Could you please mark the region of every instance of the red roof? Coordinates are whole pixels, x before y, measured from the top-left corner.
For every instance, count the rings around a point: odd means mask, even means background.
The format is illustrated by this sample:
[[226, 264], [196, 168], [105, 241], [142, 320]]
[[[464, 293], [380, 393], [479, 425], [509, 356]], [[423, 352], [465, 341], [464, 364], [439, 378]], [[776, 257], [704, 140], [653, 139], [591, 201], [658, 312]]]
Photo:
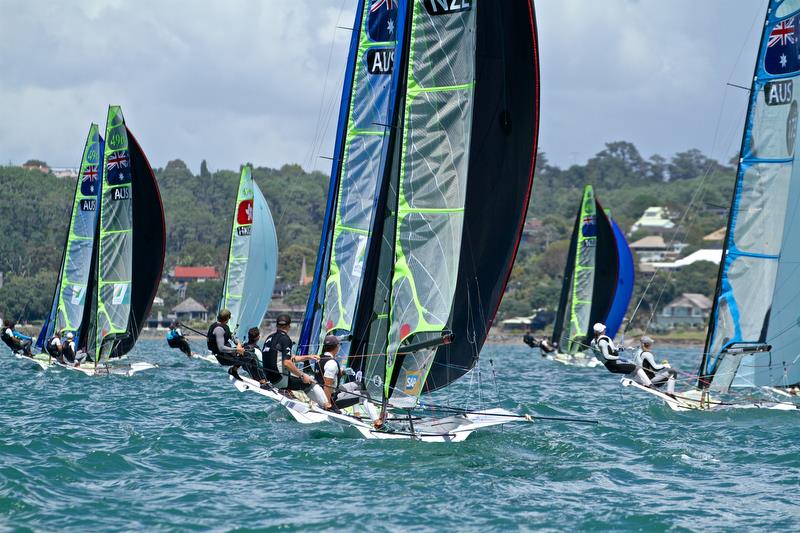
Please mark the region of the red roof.
[[220, 276], [215, 267], [207, 266], [198, 267], [190, 266], [175, 266], [173, 277], [183, 279], [218, 279]]

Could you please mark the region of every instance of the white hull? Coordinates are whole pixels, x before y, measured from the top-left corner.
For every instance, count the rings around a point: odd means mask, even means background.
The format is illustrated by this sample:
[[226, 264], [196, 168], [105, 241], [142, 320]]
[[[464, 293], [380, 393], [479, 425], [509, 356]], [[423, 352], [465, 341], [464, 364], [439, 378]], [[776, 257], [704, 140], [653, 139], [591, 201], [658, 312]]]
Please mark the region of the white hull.
[[592, 368], [602, 365], [598, 359], [591, 355], [587, 355], [581, 352], [574, 354], [567, 354], [558, 352], [554, 354], [548, 354], [544, 356], [545, 359], [569, 366]]
[[32, 358], [21, 354], [14, 353], [14, 357], [19, 360], [32, 363], [42, 370], [46, 370], [51, 364], [44, 358], [39, 355], [34, 355]]
[[90, 376], [100, 376], [117, 375], [129, 377], [139, 372], [152, 369], [158, 368], [157, 365], [144, 362], [138, 362], [127, 364], [97, 365], [97, 366], [90, 362], [86, 362], [79, 366], [75, 366], [58, 362], [54, 360], [50, 365]]
[[211, 354], [201, 354], [195, 353], [190, 358], [204, 361], [215, 365], [219, 365], [219, 363], [215, 356]]
[[646, 387], [628, 378], [623, 378], [620, 383], [625, 387], [631, 386], [659, 398], [674, 411], [714, 411], [732, 409], [765, 409], [770, 410], [793, 411], [800, 409], [800, 405], [788, 402], [757, 402], [737, 404], [718, 401], [712, 398], [707, 400], [701, 401], [699, 393], [696, 389], [683, 392], [676, 393], [674, 398], [657, 389]]
[[413, 426], [401, 416], [392, 420], [393, 424], [406, 426], [394, 432], [379, 431], [374, 429], [365, 412], [354, 413], [359, 417], [327, 411], [308, 399], [303, 393], [294, 392], [296, 399], [290, 399], [273, 389], [262, 389], [257, 381], [244, 377], [238, 380], [229, 376], [237, 390], [241, 392], [253, 392], [283, 406], [296, 421], [302, 424], [313, 424], [327, 422], [343, 428], [355, 429], [363, 438], [374, 440], [394, 440], [401, 439], [425, 442], [462, 442], [475, 430], [517, 421], [516, 415], [504, 409], [489, 409], [478, 413], [437, 418], [412, 420]]

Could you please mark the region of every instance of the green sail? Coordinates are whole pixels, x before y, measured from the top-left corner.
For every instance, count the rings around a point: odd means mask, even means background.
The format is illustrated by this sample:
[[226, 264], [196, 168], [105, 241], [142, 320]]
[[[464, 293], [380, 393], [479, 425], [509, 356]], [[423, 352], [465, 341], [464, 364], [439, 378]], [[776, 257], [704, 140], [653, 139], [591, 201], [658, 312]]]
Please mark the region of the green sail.
[[106, 358], [111, 352], [115, 340], [128, 335], [131, 304], [132, 255], [133, 243], [132, 175], [127, 130], [120, 106], [110, 106], [106, 126], [106, 141], [103, 160], [104, 176], [99, 215], [99, 230], [97, 266], [95, 360]]

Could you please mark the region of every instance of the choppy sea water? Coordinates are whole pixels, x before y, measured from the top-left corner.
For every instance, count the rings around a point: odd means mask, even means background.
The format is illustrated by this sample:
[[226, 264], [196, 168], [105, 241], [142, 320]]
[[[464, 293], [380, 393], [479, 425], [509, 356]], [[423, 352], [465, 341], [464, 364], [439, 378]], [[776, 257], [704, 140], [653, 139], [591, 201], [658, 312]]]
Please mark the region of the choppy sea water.
[[[252, 394], [237, 393], [222, 369], [199, 360], [188, 360], [159, 341], [141, 341], [131, 359], [156, 362], [161, 368], [131, 377], [90, 377], [63, 370], [39, 371], [2, 351], [0, 362], [0, 530], [65, 531], [295, 531], [397, 531], [618, 530], [651, 531], [800, 529], [800, 414], [759, 410], [718, 413], [674, 413], [648, 396], [620, 387], [617, 378], [604, 370], [572, 368], [545, 361], [525, 346], [488, 346], [482, 354], [481, 372], [463, 379], [435, 401], [462, 405], [466, 400], [547, 416], [565, 414], [599, 419], [599, 426], [553, 422], [519, 423], [475, 433], [463, 444], [369, 441], [330, 428], [301, 426]], [[685, 349], [658, 351], [688, 371], [695, 363], [695, 352]]]

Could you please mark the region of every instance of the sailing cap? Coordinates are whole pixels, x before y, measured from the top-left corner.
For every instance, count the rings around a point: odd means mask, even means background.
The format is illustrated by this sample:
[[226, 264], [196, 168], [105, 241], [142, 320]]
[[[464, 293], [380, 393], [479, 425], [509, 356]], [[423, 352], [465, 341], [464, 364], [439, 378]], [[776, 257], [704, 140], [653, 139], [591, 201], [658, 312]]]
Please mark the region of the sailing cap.
[[339, 346], [340, 342], [339, 338], [337, 336], [333, 335], [327, 335], [324, 340], [324, 345], [327, 347], [332, 347]]
[[280, 314], [276, 319], [276, 324], [279, 326], [286, 326], [291, 324], [291, 319], [290, 315], [286, 314]]
[[652, 345], [654, 341], [653, 340], [651, 337], [647, 336], [643, 336], [640, 340], [641, 344], [646, 345]]
[[66, 334], [66, 338], [68, 339], [72, 339], [74, 338], [74, 334], [71, 332], [67, 332]]
[[605, 332], [606, 328], [607, 327], [603, 324], [598, 322], [599, 323], [595, 323], [593, 327], [593, 331], [596, 333], [601, 333]]
[[218, 316], [218, 320], [221, 321], [229, 320], [231, 317], [231, 311], [227, 309], [223, 309], [219, 312]]

